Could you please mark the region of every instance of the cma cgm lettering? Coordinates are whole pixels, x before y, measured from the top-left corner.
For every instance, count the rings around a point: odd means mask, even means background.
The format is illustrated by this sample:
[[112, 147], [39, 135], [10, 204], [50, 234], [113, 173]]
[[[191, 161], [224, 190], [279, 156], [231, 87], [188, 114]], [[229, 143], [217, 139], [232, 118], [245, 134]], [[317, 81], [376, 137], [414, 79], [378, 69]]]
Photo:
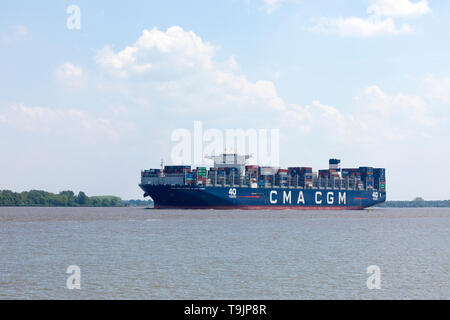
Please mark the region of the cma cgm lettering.
[[[346, 205], [347, 194], [345, 191], [341, 192], [331, 191], [326, 192], [318, 191], [314, 191], [314, 204], [319, 205], [325, 202], [330, 205], [338, 204], [339, 205]], [[309, 190], [305, 191], [291, 190], [282, 190], [282, 202], [285, 206], [286, 204], [293, 205], [291, 204], [301, 205], [306, 205], [305, 196], [305, 192], [308, 194], [313, 193]], [[269, 196], [270, 204], [278, 204], [278, 190], [271, 190]], [[297, 201], [293, 202], [292, 198], [297, 199]], [[294, 196], [291, 195], [294, 194]]]
[[161, 170], [153, 169], [142, 171], [140, 187], [145, 191], [144, 196], [149, 196], [154, 200], [155, 208], [244, 209], [361, 209], [386, 201], [386, 177], [384, 168], [361, 167], [357, 168], [340, 169], [340, 160], [332, 159], [328, 170], [322, 170], [320, 175], [312, 171], [311, 167], [295, 167], [284, 170], [273, 166], [270, 171], [266, 166], [262, 169], [255, 165], [246, 166], [245, 161], [248, 157], [235, 154], [225, 154], [213, 157], [214, 167], [207, 170], [203, 168], [191, 169], [185, 166], [181, 167], [171, 166]]
[[[305, 193], [309, 194], [313, 193], [314, 205], [320, 205], [324, 203], [330, 205], [346, 205], [346, 191], [328, 191], [328, 192], [307, 190], [308, 191], [288, 190], [282, 190], [282, 204], [284, 205], [288, 204], [289, 205], [306, 205], [305, 197]], [[279, 203], [279, 192], [276, 190], [271, 190], [269, 194], [269, 198], [270, 204], [275, 205]], [[294, 202], [293, 199], [298, 199]]]

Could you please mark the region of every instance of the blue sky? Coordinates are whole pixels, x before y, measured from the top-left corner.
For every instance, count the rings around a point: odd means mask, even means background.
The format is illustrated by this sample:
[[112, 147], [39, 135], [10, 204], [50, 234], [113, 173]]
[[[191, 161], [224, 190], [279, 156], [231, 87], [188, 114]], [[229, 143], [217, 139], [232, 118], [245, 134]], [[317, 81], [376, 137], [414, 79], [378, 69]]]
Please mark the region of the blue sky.
[[[142, 197], [138, 187], [140, 168], [158, 167], [161, 157], [169, 160], [172, 147], [171, 132], [178, 128], [192, 129], [195, 120], [201, 120], [205, 128], [280, 128], [280, 162], [281, 166], [308, 165], [317, 169], [326, 167], [328, 157], [340, 157], [345, 167], [365, 165], [386, 167], [389, 199], [410, 199], [418, 195], [428, 199], [448, 199], [450, 187], [449, 150], [450, 54], [450, 2], [441, 0], [369, 0], [363, 1], [255, 0], [181, 1], [133, 1], [123, 2], [74, 0], [53, 2], [16, 1], [3, 4], [0, 14], [0, 148], [0, 189], [24, 190], [43, 189], [56, 192], [64, 189], [83, 190], [90, 194], [114, 194], [126, 198]], [[80, 29], [68, 29], [66, 8], [71, 5], [79, 6], [81, 15]]]

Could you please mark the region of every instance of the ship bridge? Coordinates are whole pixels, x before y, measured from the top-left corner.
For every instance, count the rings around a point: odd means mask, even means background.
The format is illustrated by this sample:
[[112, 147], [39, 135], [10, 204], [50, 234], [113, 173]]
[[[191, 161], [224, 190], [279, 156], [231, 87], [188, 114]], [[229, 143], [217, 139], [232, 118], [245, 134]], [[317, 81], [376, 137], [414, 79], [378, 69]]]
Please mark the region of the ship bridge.
[[241, 155], [234, 153], [226, 153], [216, 156], [207, 156], [204, 158], [210, 159], [214, 161], [214, 168], [237, 168], [239, 172], [241, 174], [245, 172], [245, 168], [246, 162], [250, 157], [251, 159], [251, 155]]

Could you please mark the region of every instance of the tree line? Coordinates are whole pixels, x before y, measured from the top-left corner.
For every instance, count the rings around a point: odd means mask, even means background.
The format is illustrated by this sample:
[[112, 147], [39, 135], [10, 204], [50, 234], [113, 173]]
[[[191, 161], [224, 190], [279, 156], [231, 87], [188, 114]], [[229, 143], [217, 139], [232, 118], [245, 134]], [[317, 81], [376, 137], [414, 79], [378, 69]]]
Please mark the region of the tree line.
[[411, 207], [450, 207], [450, 200], [424, 200], [423, 198], [417, 197], [411, 201], [388, 201], [376, 206], [385, 207], [400, 207], [404, 208]]
[[120, 197], [112, 196], [94, 196], [88, 197], [85, 193], [81, 191], [76, 195], [71, 191], [62, 191], [57, 194], [52, 193], [40, 190], [34, 190], [17, 193], [9, 190], [0, 190], [0, 206], [49, 206], [72, 207], [82, 206], [105, 207], [123, 206], [122, 201]]

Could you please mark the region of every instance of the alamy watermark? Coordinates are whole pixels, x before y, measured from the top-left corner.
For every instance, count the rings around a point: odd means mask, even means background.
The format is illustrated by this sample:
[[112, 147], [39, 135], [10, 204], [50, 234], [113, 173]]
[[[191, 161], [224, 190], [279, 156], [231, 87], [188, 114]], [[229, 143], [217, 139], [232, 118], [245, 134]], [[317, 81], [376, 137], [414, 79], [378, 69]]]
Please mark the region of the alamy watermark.
[[366, 272], [369, 274], [371, 274], [368, 278], [366, 282], [367, 288], [370, 290], [377, 289], [381, 289], [381, 271], [378, 265], [370, 265], [369, 267], [368, 265]]
[[79, 266], [75, 265], [70, 265], [65, 272], [71, 275], [67, 278], [66, 285], [67, 289], [73, 290], [74, 289], [81, 289], [81, 270]]
[[227, 129], [223, 130], [211, 128], [204, 130], [202, 121], [194, 121], [193, 131], [183, 128], [179, 128], [173, 131], [171, 135], [171, 140], [176, 143], [171, 152], [171, 161], [175, 164], [186, 164], [201, 165], [211, 163], [205, 156], [210, 156], [219, 155], [223, 153], [236, 153], [242, 155], [247, 154], [252, 156], [252, 162], [256, 163], [263, 166], [279, 166], [279, 129], [256, 129], [252, 128], [246, 129]]
[[67, 19], [66, 24], [67, 28], [70, 30], [77, 30], [81, 29], [81, 11], [79, 6], [75, 5], [71, 5], [67, 7], [66, 12], [66, 13], [70, 15]]

